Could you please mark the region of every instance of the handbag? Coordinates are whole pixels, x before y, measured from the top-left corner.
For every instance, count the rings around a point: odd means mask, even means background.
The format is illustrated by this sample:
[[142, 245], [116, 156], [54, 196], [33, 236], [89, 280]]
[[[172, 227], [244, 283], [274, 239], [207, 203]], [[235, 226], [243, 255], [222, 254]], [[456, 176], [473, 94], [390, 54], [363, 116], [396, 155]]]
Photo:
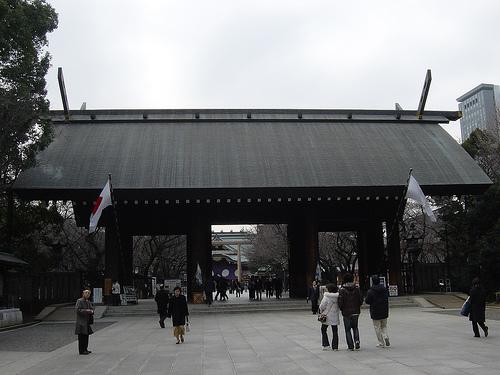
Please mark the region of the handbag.
[[322, 323], [326, 322], [327, 318], [327, 315], [325, 314], [321, 314], [323, 313], [319, 314], [317, 320]]
[[463, 316], [467, 316], [469, 315], [471, 311], [471, 308], [470, 295], [465, 301], [462, 306], [460, 313]]
[[[93, 313], [88, 315], [88, 324], [90, 325], [94, 324], [94, 315]], [[87, 300], [87, 309], [92, 310], [94, 310], [90, 307], [92, 307], [90, 303]]]
[[190, 330], [190, 323], [188, 322], [186, 322], [185, 329], [186, 332], [190, 332], [191, 328]]

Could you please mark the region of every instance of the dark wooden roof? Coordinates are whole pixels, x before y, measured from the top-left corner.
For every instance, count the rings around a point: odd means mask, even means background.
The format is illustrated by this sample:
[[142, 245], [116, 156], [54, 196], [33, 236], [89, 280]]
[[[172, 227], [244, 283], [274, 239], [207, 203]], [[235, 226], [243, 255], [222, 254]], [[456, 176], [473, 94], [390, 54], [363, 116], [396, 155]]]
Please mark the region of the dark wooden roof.
[[15, 192], [21, 196], [43, 199], [47, 198], [76, 199], [71, 193], [100, 190], [111, 172], [115, 191], [162, 190], [195, 191], [201, 189], [266, 189], [307, 188], [338, 189], [399, 187], [405, 184], [409, 169], [413, 168], [415, 176], [428, 194], [475, 193], [485, 189], [491, 182], [475, 162], [439, 124], [460, 118], [458, 112], [426, 112], [421, 120], [416, 120], [415, 111], [294, 110], [110, 110], [92, 111], [73, 111], [70, 122], [65, 121], [62, 113], [58, 111], [52, 113], [55, 129], [55, 138], [51, 145], [38, 156], [38, 165], [20, 175], [14, 186]]

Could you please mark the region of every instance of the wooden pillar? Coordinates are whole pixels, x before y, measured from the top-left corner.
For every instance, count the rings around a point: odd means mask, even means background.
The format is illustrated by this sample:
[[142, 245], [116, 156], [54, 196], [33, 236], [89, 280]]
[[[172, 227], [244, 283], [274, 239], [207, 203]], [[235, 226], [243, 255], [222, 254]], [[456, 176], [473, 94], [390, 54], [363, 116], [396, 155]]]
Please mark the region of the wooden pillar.
[[103, 302], [106, 304], [112, 304], [111, 288], [112, 280], [119, 280], [121, 284], [120, 276], [121, 275], [119, 243], [119, 239], [115, 224], [111, 222], [111, 225], [106, 226], [105, 233], [105, 267], [104, 276], [105, 278], [103, 288]]
[[308, 287], [312, 286], [312, 282], [316, 279], [316, 271], [319, 260], [319, 249], [318, 230], [317, 221], [314, 213], [309, 213], [304, 224], [304, 228], [305, 234], [304, 238], [305, 242], [304, 250], [306, 254], [306, 292]]
[[114, 280], [119, 280], [121, 275], [120, 264], [121, 261], [119, 247], [119, 239], [115, 224], [111, 222], [111, 225], [106, 226], [105, 233], [105, 277]]
[[188, 298], [191, 302], [193, 299], [193, 291], [203, 291], [202, 289], [196, 290], [196, 284], [195, 280], [198, 264], [202, 273], [202, 280], [203, 284], [211, 277], [212, 269], [211, 242], [211, 227], [209, 221], [206, 219], [198, 217], [191, 222], [187, 237], [187, 290]]
[[307, 295], [307, 289], [315, 278], [316, 268], [319, 259], [318, 234], [317, 221], [313, 214], [307, 214], [304, 218], [298, 219], [288, 224], [287, 231], [289, 250], [289, 292], [291, 298], [305, 298]]
[[121, 265], [122, 263], [123, 269], [120, 278], [120, 282], [122, 286], [132, 286], [133, 284], [133, 236], [127, 233], [121, 232], [121, 239], [122, 255], [123, 259]]
[[358, 261], [358, 273], [359, 283], [361, 290], [367, 290], [368, 260], [367, 232], [365, 227], [361, 227], [357, 232]]
[[371, 222], [368, 227], [368, 251], [367, 255], [368, 261], [368, 276], [377, 274], [382, 276], [387, 274], [386, 273], [387, 268], [386, 265], [385, 251], [384, 244], [382, 222]]
[[388, 260], [388, 266], [389, 276], [388, 285], [398, 285], [398, 292], [401, 293], [402, 291], [401, 263], [400, 239], [399, 232], [399, 224], [395, 224], [393, 231], [392, 224], [388, 223], [387, 227], [388, 233], [388, 242], [387, 246]]
[[302, 249], [303, 239], [303, 235], [302, 228], [298, 222], [288, 223], [287, 229], [287, 233], [289, 256], [289, 294], [290, 298], [303, 298], [307, 296], [306, 273], [306, 268], [305, 253]]
[[237, 279], [240, 284], [242, 280], [242, 276], [241, 259], [241, 245], [242, 244], [238, 243], [237, 248], [237, 267], [238, 273]]
[[375, 274], [384, 275], [386, 274], [385, 257], [385, 252], [383, 236], [382, 223], [377, 221], [378, 222], [371, 222], [363, 223], [358, 231], [358, 272], [360, 288], [363, 290], [367, 290], [370, 286], [369, 277]]

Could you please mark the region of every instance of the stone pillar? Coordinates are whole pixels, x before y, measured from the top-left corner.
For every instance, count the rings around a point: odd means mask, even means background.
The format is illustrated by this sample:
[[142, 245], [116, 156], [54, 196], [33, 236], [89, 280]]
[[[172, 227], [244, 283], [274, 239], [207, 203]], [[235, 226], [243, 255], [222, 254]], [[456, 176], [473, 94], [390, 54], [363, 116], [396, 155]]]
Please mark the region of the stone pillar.
[[391, 220], [391, 224], [387, 223], [388, 237], [387, 251], [388, 255], [389, 285], [398, 285], [398, 292], [401, 293], [402, 291], [401, 264], [400, 235], [399, 237], [399, 224], [396, 224], [393, 229]]
[[196, 290], [196, 285], [195, 280], [197, 268], [199, 264], [202, 274], [203, 284], [211, 277], [212, 269], [211, 242], [211, 227], [209, 221], [206, 219], [198, 217], [191, 222], [189, 230], [187, 234], [187, 278], [188, 300], [193, 301], [193, 291], [203, 291], [201, 290]]
[[288, 224], [287, 231], [289, 250], [289, 290], [291, 298], [306, 298], [308, 289], [315, 277], [316, 269], [319, 260], [318, 237], [318, 233], [317, 222], [313, 214], [309, 214], [304, 218], [296, 220]]

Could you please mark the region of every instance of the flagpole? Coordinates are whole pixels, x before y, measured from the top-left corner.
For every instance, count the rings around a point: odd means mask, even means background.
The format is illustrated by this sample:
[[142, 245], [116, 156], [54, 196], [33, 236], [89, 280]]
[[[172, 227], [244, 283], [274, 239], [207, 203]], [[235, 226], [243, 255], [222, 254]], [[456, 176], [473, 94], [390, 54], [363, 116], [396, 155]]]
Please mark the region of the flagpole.
[[399, 202], [398, 209], [397, 209], [395, 218], [392, 224], [390, 232], [388, 233], [387, 242], [387, 246], [388, 246], [394, 232], [396, 225], [399, 223], [400, 213], [402, 209], [406, 204], [407, 198], [406, 200], [406, 195], [408, 188], [413, 169], [411, 168], [410, 168], [406, 183], [404, 188], [403, 193]]
[[[121, 241], [121, 237], [119, 228], [118, 213], [117, 215], [116, 203], [115, 203], [113, 190], [111, 178], [111, 174], [108, 174], [108, 178], [110, 190], [111, 199], [115, 221], [115, 227], [117, 235], [118, 248], [121, 268], [121, 272], [123, 278], [125, 270], [124, 260]], [[120, 281], [123, 283], [123, 280]]]

